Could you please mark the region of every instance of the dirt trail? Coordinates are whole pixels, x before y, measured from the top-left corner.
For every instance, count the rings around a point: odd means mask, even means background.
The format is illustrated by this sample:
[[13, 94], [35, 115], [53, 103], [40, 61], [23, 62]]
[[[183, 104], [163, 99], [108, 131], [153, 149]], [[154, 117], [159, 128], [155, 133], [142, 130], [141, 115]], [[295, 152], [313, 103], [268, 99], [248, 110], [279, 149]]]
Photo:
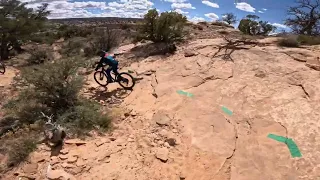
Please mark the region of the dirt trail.
[[[141, 78], [132, 92], [122, 92], [115, 83], [109, 86], [107, 92], [97, 86], [90, 74], [87, 86], [90, 92], [84, 92], [100, 101], [113, 102], [118, 106], [122, 115], [115, 123], [115, 129], [111, 134], [84, 142], [80, 141], [67, 142], [59, 156], [50, 157], [50, 153], [45, 146], [40, 146], [38, 152], [33, 155], [31, 164], [39, 164], [32, 170], [36, 175], [27, 175], [39, 179], [52, 179], [61, 177], [84, 180], [94, 179], [141, 180], [171, 180], [176, 179], [199, 180], [227, 179], [238, 180], [251, 180], [316, 179], [320, 177], [320, 139], [317, 135], [320, 130], [319, 120], [320, 116], [320, 72], [316, 70], [317, 64], [316, 60], [320, 53], [310, 49], [282, 49], [275, 46], [255, 47], [248, 50], [237, 50], [232, 54], [233, 62], [211, 57], [217, 50], [215, 46], [221, 43], [221, 39], [196, 40], [168, 58], [154, 57], [133, 64], [126, 68], [136, 72], [135, 76]], [[292, 138], [301, 151], [302, 157], [292, 158], [287, 145], [266, 137], [271, 134]], [[183, 49], [192, 49], [197, 55], [189, 57], [184, 57]], [[27, 176], [23, 169], [26, 165], [14, 170], [22, 176]], [[223, 107], [231, 110], [232, 114], [223, 111]]]
[[18, 72], [19, 71], [12, 67], [6, 67], [6, 73], [4, 74], [0, 74], [0, 87], [6, 87], [6, 88], [10, 86], [12, 82], [14, 77], [15, 77]]

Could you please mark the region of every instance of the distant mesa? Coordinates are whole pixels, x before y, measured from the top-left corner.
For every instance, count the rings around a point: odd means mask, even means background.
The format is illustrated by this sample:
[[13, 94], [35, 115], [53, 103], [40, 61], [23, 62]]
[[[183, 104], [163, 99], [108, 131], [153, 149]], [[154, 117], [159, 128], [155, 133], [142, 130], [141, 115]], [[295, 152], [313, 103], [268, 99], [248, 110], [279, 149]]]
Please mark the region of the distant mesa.
[[143, 21], [143, 19], [139, 18], [128, 18], [110, 17], [95, 17], [91, 18], [76, 18], [58, 19], [50, 19], [50, 21], [58, 23], [67, 24], [71, 25], [74, 24], [81, 24], [85, 25], [86, 24], [90, 25], [95, 24], [132, 24]]

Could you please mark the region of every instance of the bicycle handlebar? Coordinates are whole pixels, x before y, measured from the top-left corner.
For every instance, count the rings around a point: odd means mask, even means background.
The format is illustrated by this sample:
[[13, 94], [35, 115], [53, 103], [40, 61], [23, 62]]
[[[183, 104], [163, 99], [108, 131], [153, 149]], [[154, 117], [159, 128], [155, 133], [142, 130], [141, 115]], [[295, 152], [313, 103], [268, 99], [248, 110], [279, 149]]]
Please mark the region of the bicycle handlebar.
[[125, 53], [114, 53], [114, 57], [124, 54]]

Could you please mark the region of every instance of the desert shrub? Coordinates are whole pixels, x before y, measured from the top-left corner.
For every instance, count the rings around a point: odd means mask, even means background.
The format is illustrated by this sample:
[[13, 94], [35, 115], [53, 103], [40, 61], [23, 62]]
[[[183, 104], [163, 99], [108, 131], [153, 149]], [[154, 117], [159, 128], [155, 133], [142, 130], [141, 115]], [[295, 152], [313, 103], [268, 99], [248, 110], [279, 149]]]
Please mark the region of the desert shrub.
[[16, 0], [1, 0], [0, 3], [1, 8], [0, 9], [0, 24], [1, 28], [0, 47], [0, 59], [4, 60], [9, 58], [9, 52], [14, 49], [15, 50], [20, 51], [22, 50], [21, 46], [23, 45], [22, 41], [27, 41], [43, 28], [47, 19], [46, 17], [51, 13], [47, 10], [48, 4], [45, 3], [38, 7], [33, 9], [26, 7], [26, 3], [21, 2]]
[[85, 38], [78, 37], [70, 39], [69, 40], [65, 45], [64, 44], [60, 52], [63, 56], [70, 57], [78, 56], [80, 53], [82, 48], [84, 48], [88, 40]]
[[121, 24], [120, 27], [122, 30], [126, 30], [130, 28], [130, 25], [128, 24]]
[[222, 30], [217, 32], [221, 33], [219, 34], [228, 35], [229, 33], [229, 32], [225, 30]]
[[319, 45], [320, 43], [320, 36], [311, 36], [303, 35], [299, 35], [297, 39], [301, 44], [306, 45]]
[[27, 84], [32, 85], [32, 90], [30, 97], [35, 96], [34, 98], [36, 98], [49, 109], [51, 109], [52, 114], [57, 114], [61, 111], [63, 111], [74, 105], [77, 100], [78, 94], [83, 84], [83, 80], [81, 76], [78, 76], [76, 72], [78, 68], [83, 62], [77, 58], [69, 59], [62, 60], [52, 63], [46, 63], [38, 67], [34, 68], [28, 68], [23, 70], [21, 75], [23, 79]]
[[197, 24], [193, 26], [195, 28], [193, 29], [203, 30], [204, 28], [202, 25], [198, 24]]
[[232, 13], [225, 13], [227, 14], [223, 14], [222, 18], [222, 22], [223, 21], [229, 24], [229, 25], [234, 24], [237, 22], [237, 17]]
[[209, 25], [209, 23], [205, 21], [201, 21], [203, 22], [198, 22], [197, 24], [208, 27]]
[[120, 33], [116, 30], [112, 30], [108, 28], [105, 28], [107, 29], [97, 31], [98, 36], [94, 36], [91, 41], [84, 49], [84, 55], [88, 57], [97, 55], [97, 52], [101, 50], [108, 51], [115, 47], [119, 45], [120, 39]]
[[49, 56], [46, 50], [32, 50], [34, 51], [30, 51], [31, 56], [28, 59], [28, 63], [31, 64], [40, 64], [45, 62], [46, 61], [50, 60]]
[[72, 38], [75, 37], [87, 37], [93, 33], [92, 28], [85, 27], [73, 26], [63, 25], [59, 27], [58, 32], [58, 37], [62, 37], [66, 39]]
[[299, 47], [300, 45], [300, 44], [297, 38], [295, 37], [288, 37], [281, 39], [278, 43], [279, 46], [288, 47]]
[[7, 166], [11, 167], [19, 164], [27, 158], [31, 152], [33, 152], [36, 148], [36, 142], [34, 137], [30, 136], [21, 136], [20, 138], [16, 139], [12, 142], [9, 145], [8, 151], [8, 155]]
[[[1, 154], [8, 157], [3, 161], [2, 162], [2, 171], [4, 172], [14, 166], [18, 165], [23, 161], [27, 159], [30, 153], [34, 151], [36, 148], [37, 142], [39, 139], [39, 135], [40, 131], [32, 130], [29, 128], [22, 128], [13, 133], [12, 132], [5, 134], [5, 136], [1, 138], [0, 139], [0, 154]], [[1, 166], [1, 161], [0, 164]]]
[[[5, 106], [7, 115], [17, 118], [21, 125], [28, 125], [33, 124], [38, 121], [43, 121], [42, 112], [48, 115], [53, 115], [54, 120], [58, 120], [61, 124], [66, 126], [71, 129], [78, 135], [82, 131], [91, 130], [96, 127], [103, 128], [109, 126], [109, 119], [106, 115], [102, 116], [98, 111], [98, 106], [91, 105], [78, 96], [83, 84], [83, 77], [77, 74], [79, 67], [84, 65], [85, 63], [83, 59], [75, 58], [71, 59], [64, 59], [51, 63], [45, 63], [41, 65], [26, 68], [21, 71], [22, 82], [28, 87], [24, 89], [17, 98], [13, 100]], [[90, 126], [85, 122], [91, 122]], [[103, 124], [100, 122], [106, 122]]]
[[225, 22], [221, 21], [214, 21], [216, 22], [212, 22], [211, 25], [220, 26], [225, 27], [229, 27], [233, 28], [234, 27], [230, 25]]
[[19, 123], [28, 125], [42, 119], [41, 112], [48, 114], [52, 114], [56, 116], [64, 112], [77, 103], [78, 95], [83, 83], [82, 77], [78, 76], [76, 72], [81, 62], [77, 62], [78, 59], [66, 59], [51, 63], [48, 62], [41, 65], [28, 67], [21, 70], [21, 86], [25, 85], [24, 90], [20, 93], [18, 97], [12, 100], [5, 106], [8, 116], [16, 117], [21, 122]]
[[247, 35], [267, 35], [270, 33], [275, 31], [276, 29], [276, 27], [270, 24], [266, 21], [258, 21], [259, 17], [255, 15], [247, 15], [246, 18], [242, 19], [239, 24], [238, 29], [243, 33]]
[[131, 49], [131, 53], [135, 55], [135, 57], [143, 57], [145, 58], [150, 56], [159, 55], [173, 54], [176, 50], [176, 46], [174, 44], [170, 43], [167, 43], [162, 42], [158, 43], [147, 43], [143, 45], [137, 46]]
[[166, 42], [171, 43], [177, 41], [182, 40], [183, 36], [184, 36], [183, 31], [185, 25], [187, 21], [186, 17], [176, 12], [164, 12], [159, 15], [155, 8], [154, 10], [149, 10], [147, 14], [144, 17], [144, 23], [141, 28], [140, 31], [138, 38], [147, 40], [150, 40], [154, 42]]
[[42, 33], [37, 33], [37, 34], [30, 37], [30, 41], [33, 42], [45, 44], [50, 44], [50, 45], [54, 43], [55, 41], [59, 39], [59, 36], [56, 34], [52, 32], [44, 32]]
[[100, 105], [94, 101], [86, 100], [83, 99], [78, 102], [75, 106], [71, 108], [65, 113], [60, 116], [59, 115], [58, 121], [59, 123], [64, 125], [71, 133], [77, 136], [84, 136], [90, 131], [94, 129], [99, 130], [105, 130], [110, 127], [110, 123], [111, 121], [110, 117], [105, 114], [101, 114], [100, 109]]
[[[100, 105], [94, 102], [81, 98], [79, 93], [83, 85], [83, 77], [78, 75], [79, 67], [85, 64], [83, 59], [74, 58], [64, 59], [53, 62], [48, 62], [38, 65], [25, 67], [21, 71], [20, 85], [22, 90], [18, 96], [7, 103], [4, 107], [5, 117], [2, 125], [0, 123], [0, 130], [4, 127], [14, 127], [12, 130], [16, 133], [7, 132], [0, 135], [0, 153], [5, 152], [9, 158], [7, 162], [8, 166], [15, 166], [28, 157], [28, 154], [34, 150], [41, 137], [39, 134], [43, 124], [46, 119], [42, 116], [42, 112], [48, 116], [53, 115], [53, 120], [66, 129], [68, 136], [75, 137], [82, 137], [92, 130], [97, 130], [102, 131], [109, 128], [111, 120], [107, 112], [102, 113], [100, 110]], [[18, 133], [22, 131], [27, 133]]]

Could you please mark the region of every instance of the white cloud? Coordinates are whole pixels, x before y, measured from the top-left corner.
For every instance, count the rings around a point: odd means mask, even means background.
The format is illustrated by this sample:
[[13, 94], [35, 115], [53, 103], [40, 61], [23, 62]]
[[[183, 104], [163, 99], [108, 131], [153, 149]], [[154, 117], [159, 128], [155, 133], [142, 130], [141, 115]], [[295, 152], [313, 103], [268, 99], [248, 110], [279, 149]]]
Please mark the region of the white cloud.
[[285, 29], [287, 29], [289, 27], [283, 24], [277, 23], [272, 23], [274, 24], [270, 24], [278, 28]]
[[256, 13], [255, 12], [256, 9], [249, 4], [245, 2], [240, 2], [242, 3], [236, 3], [236, 8], [242, 10], [243, 11]]
[[263, 11], [267, 11], [267, 9], [266, 8], [262, 8]]
[[260, 13], [264, 13], [264, 12], [259, 10], [258, 12]]
[[188, 20], [195, 23], [201, 22], [205, 21], [205, 19], [201, 17], [192, 17], [194, 18], [189, 18]]
[[214, 21], [215, 21], [219, 19], [219, 16], [214, 13], [209, 13], [204, 15]]
[[193, 4], [187, 3], [174, 3], [170, 6], [174, 9], [197, 9], [191, 5]]
[[123, 0], [121, 1], [125, 3], [111, 2], [110, 3], [109, 1], [108, 6], [116, 8], [124, 9], [129, 10], [145, 10], [149, 9], [154, 5], [151, 1], [147, 0], [133, 0], [129, 1]]
[[219, 8], [219, 5], [216, 3], [211, 2], [206, 0], [202, 1], [202, 3], [208, 6], [215, 8]]
[[[30, 2], [26, 7], [32, 8], [36, 8], [41, 5], [41, 3], [45, 2], [49, 3], [48, 9], [51, 13], [48, 18], [61, 18], [84, 17], [129, 17], [138, 18], [142, 17], [148, 10], [152, 8], [154, 4], [149, 0], [119, 0], [106, 4], [105, 2], [95, 1], [86, 1], [88, 2], [83, 1], [71, 2], [68, 0], [21, 0], [24, 2]], [[99, 10], [98, 13], [94, 13], [88, 10]]]
[[188, 0], [165, 0], [163, 1], [174, 3], [183, 3], [187, 1]]
[[180, 9], [175, 9], [174, 11], [181, 14], [188, 14], [189, 12], [184, 11]]

